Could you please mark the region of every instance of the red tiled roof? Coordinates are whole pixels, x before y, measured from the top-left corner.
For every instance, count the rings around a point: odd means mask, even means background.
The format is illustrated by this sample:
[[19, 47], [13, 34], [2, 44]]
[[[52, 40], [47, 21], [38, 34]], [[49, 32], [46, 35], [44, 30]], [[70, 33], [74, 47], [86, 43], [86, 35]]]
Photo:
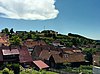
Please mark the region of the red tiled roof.
[[32, 58], [30, 54], [29, 53], [27, 48], [23, 48], [23, 46], [22, 49], [19, 49], [20, 56], [19, 54], [20, 63], [23, 63], [32, 62]]
[[33, 47], [37, 45], [45, 45], [47, 44], [43, 41], [42, 40], [38, 41], [34, 41], [31, 39], [27, 39], [24, 44], [28, 47]]
[[10, 55], [19, 54], [19, 53], [18, 49], [11, 49], [13, 50], [6, 49], [2, 49], [3, 56], [4, 55]]
[[8, 38], [2, 37], [0, 37], [0, 43], [8, 46], [9, 44], [9, 43], [7, 39]]
[[33, 62], [39, 69], [48, 68], [49, 66], [42, 61], [40, 60], [36, 60], [38, 61], [33, 61]]
[[0, 38], [0, 43], [3, 43], [8, 42], [6, 40], [1, 37]]

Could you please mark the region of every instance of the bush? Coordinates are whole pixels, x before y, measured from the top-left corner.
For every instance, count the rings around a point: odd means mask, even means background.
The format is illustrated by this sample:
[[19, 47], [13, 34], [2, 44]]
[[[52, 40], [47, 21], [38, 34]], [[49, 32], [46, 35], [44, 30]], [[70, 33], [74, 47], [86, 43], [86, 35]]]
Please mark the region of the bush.
[[14, 70], [14, 74], [19, 74], [20, 70], [20, 68], [19, 64], [12, 64], [12, 69]]
[[2, 72], [2, 74], [9, 74], [9, 69], [8, 68], [4, 68]]

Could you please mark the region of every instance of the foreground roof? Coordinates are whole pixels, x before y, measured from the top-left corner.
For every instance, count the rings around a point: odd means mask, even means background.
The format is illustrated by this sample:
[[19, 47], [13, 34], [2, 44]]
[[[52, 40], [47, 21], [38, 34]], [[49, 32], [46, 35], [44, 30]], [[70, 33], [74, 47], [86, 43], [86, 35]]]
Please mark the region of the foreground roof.
[[49, 66], [42, 61], [40, 60], [36, 60], [38, 61], [33, 61], [33, 62], [39, 69], [48, 68]]

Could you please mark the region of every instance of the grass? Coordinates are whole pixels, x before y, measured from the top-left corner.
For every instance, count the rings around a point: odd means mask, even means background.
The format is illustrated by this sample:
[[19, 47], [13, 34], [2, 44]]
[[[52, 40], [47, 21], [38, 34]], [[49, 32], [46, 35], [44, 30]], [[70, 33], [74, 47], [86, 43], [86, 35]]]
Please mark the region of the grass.
[[81, 65], [80, 67], [76, 68], [68, 67], [64, 69], [62, 69], [63, 71], [76, 73], [81, 73], [82, 72], [84, 74], [92, 74], [92, 65], [88, 66], [84, 65], [86, 66]]
[[49, 71], [42, 70], [38, 71], [37, 71], [33, 69], [27, 69], [22, 71], [21, 70], [20, 74], [26, 74], [24, 73], [29, 74], [57, 74], [57, 73]]

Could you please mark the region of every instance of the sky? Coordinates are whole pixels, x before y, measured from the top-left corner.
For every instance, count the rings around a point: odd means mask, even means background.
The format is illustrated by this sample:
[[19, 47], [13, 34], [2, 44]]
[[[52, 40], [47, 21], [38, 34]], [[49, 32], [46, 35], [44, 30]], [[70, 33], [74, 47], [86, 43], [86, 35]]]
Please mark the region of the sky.
[[18, 30], [21, 31], [29, 31], [31, 30], [36, 31], [36, 30], [40, 31], [44, 30], [44, 26], [45, 28], [45, 30], [53, 30], [59, 32], [59, 33], [67, 35], [68, 33], [72, 33], [81, 35], [92, 39], [99, 40], [100, 40], [100, 30], [99, 32], [100, 24], [100, 0], [23, 0], [25, 1], [21, 0], [19, 1], [17, 0], [0, 0], [0, 30], [4, 29], [5, 28], [9, 28], [9, 29], [13, 28], [15, 32], [16, 31]]

